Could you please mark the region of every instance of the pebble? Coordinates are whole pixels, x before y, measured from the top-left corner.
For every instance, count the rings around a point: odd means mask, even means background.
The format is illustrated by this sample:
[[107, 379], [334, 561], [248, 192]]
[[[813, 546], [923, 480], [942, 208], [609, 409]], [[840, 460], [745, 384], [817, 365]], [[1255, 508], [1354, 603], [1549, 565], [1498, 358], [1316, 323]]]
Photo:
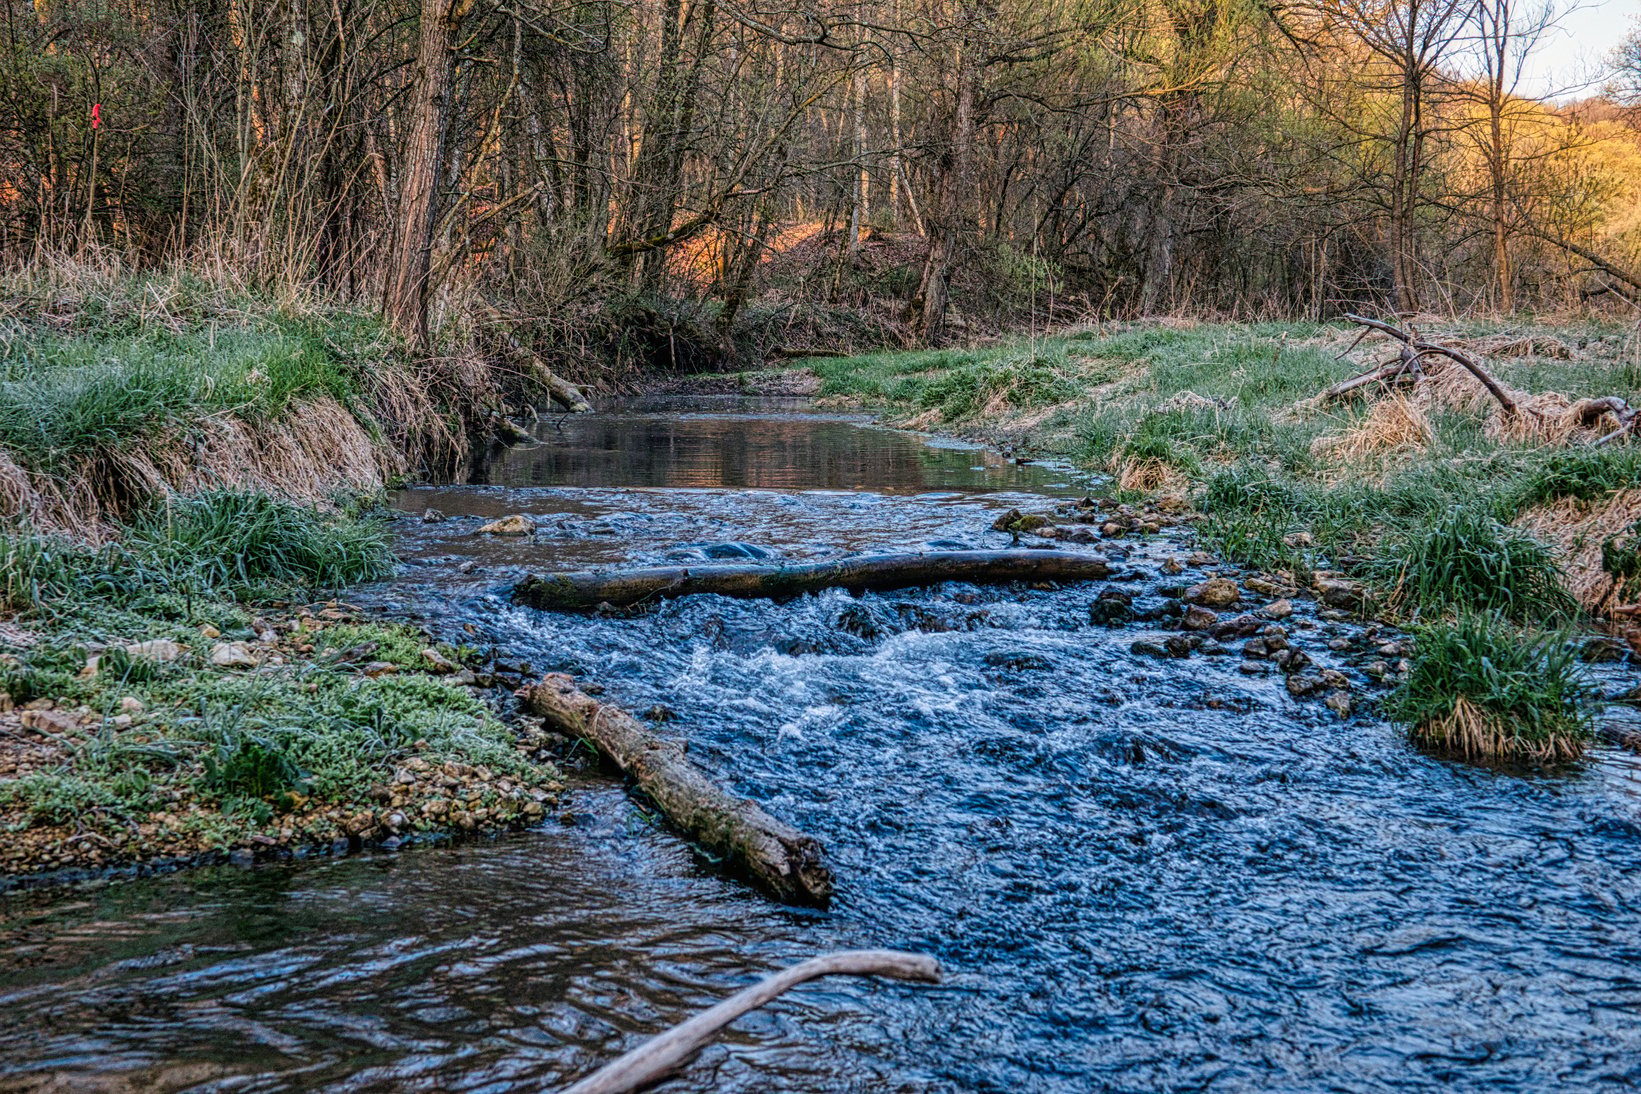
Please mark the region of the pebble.
[[1272, 602], [1260, 610], [1260, 614], [1269, 619], [1278, 620], [1286, 618], [1292, 614], [1294, 610], [1293, 604], [1289, 599], [1283, 598]]
[[1182, 620], [1182, 625], [1186, 630], [1195, 631], [1207, 630], [1219, 622], [1219, 617], [1217, 613], [1207, 608], [1194, 604], [1185, 611]]
[[178, 660], [186, 654], [186, 648], [172, 639], [161, 638], [147, 640], [127, 645], [124, 650], [132, 658], [164, 663]]
[[228, 642], [214, 646], [210, 655], [211, 665], [222, 668], [256, 668], [260, 660], [247, 644], [240, 642]]

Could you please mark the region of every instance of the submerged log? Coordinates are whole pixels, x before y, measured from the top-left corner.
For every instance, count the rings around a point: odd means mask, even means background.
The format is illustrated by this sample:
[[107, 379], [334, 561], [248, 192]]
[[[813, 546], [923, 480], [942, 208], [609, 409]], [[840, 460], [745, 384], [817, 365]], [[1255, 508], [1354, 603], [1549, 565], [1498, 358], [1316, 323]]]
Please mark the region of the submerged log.
[[1103, 557], [1052, 550], [1016, 549], [992, 551], [961, 551], [852, 557], [834, 561], [783, 566], [719, 565], [649, 568], [617, 572], [577, 571], [528, 576], [514, 588], [515, 600], [533, 607], [554, 610], [589, 610], [605, 604], [615, 607], [633, 606], [655, 598], [709, 593], [742, 598], [786, 598], [836, 587], [857, 591], [899, 589], [957, 581], [985, 584], [1024, 582], [1101, 580], [1109, 576], [1110, 566]]
[[764, 1005], [804, 982], [830, 975], [879, 976], [924, 983], [939, 983], [942, 972], [932, 957], [896, 951], [847, 951], [818, 956], [772, 975], [690, 1019], [649, 1040], [566, 1089], [562, 1094], [626, 1094], [655, 1082], [689, 1059], [721, 1030], [741, 1016]]
[[589, 744], [631, 778], [674, 826], [733, 872], [746, 877], [783, 902], [824, 906], [832, 893], [832, 878], [819, 842], [772, 817], [754, 802], [729, 794], [686, 757], [681, 746], [656, 736], [634, 717], [615, 706], [601, 702], [579, 690], [568, 675], [552, 674], [517, 692], [526, 709], [544, 718], [552, 729]]

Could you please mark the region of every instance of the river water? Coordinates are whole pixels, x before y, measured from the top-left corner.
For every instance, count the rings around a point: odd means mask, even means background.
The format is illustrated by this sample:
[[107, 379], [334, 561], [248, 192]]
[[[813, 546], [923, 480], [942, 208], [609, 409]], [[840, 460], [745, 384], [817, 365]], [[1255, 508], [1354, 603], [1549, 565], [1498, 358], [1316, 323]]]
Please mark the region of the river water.
[[[574, 773], [563, 813], [536, 832], [352, 858], [205, 870], [47, 894], [12, 894], [0, 914], [0, 1090], [549, 1091], [772, 968], [836, 947], [885, 946], [934, 953], [948, 972], [938, 988], [844, 980], [813, 985], [740, 1022], [663, 1091], [1292, 1091], [1628, 1089], [1641, 1082], [1641, 766], [1604, 748], [1574, 771], [1527, 777], [1435, 761], [1414, 752], [1362, 702], [1347, 721], [1226, 656], [1157, 661], [1131, 652], [1133, 641], [1164, 632], [1089, 625], [1094, 588], [985, 590], [962, 586], [856, 597], [837, 592], [780, 604], [698, 596], [627, 618], [552, 615], [511, 606], [505, 591], [522, 570], [734, 558], [802, 559], [866, 550], [1006, 546], [996, 512], [1082, 493], [1072, 474], [768, 401], [637, 402], [537, 430], [542, 444], [505, 452], [476, 485], [409, 490], [398, 499], [405, 573], [361, 599], [540, 670], [568, 670], [605, 685], [608, 699], [658, 718], [714, 774], [826, 843], [839, 886], [828, 913], [779, 908], [715, 873], [602, 775]], [[1191, 548], [1166, 536], [1121, 547], [1116, 583], [1158, 605], [1159, 564]], [[1326, 646], [1360, 632], [1304, 613], [1289, 621], [1296, 644], [1360, 681], [1357, 655]], [[479, 521], [514, 511], [539, 520], [533, 540], [474, 536]]]

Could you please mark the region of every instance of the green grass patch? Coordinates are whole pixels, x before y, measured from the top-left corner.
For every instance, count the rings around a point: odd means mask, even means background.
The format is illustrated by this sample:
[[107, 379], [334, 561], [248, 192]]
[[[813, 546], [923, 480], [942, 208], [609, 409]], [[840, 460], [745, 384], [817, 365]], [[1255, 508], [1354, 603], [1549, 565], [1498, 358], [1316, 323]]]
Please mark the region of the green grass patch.
[[1440, 755], [1485, 762], [1552, 762], [1578, 759], [1591, 735], [1599, 695], [1586, 678], [1568, 634], [1519, 630], [1497, 615], [1465, 614], [1453, 621], [1434, 624], [1417, 631], [1410, 675], [1385, 701], [1386, 715], [1406, 727], [1411, 742]]
[[1391, 548], [1372, 566], [1392, 589], [1392, 602], [1420, 617], [1428, 618], [1462, 612], [1497, 613], [1513, 621], [1569, 621], [1577, 614], [1577, 603], [1564, 586], [1561, 569], [1545, 546], [1530, 536], [1504, 525], [1479, 508], [1462, 506], [1429, 524], [1392, 536]]

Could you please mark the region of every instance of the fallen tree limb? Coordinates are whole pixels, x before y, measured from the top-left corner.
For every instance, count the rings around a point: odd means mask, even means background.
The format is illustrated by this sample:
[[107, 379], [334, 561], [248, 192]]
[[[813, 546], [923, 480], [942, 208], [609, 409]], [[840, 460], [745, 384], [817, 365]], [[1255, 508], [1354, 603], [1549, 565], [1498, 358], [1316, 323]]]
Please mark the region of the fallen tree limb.
[[541, 382], [551, 398], [569, 413], [582, 413], [591, 411], [592, 407], [578, 388], [563, 379], [550, 369], [538, 354], [519, 340], [511, 330], [512, 322], [497, 309], [490, 307], [483, 309], [510, 350], [530, 362], [537, 372]]
[[1346, 318], [1357, 324], [1383, 333], [1401, 342], [1420, 356], [1443, 356], [1459, 364], [1472, 374], [1500, 404], [1506, 414], [1513, 417], [1520, 413], [1519, 407], [1493, 376], [1473, 358], [1460, 350], [1422, 339], [1414, 332], [1404, 330], [1385, 322], [1347, 313]]
[[852, 557], [836, 561], [785, 566], [725, 565], [649, 568], [618, 572], [577, 571], [528, 576], [514, 588], [515, 600], [535, 608], [556, 610], [589, 610], [606, 604], [615, 607], [634, 606], [658, 597], [675, 597], [708, 593], [743, 598], [788, 598], [839, 586], [854, 591], [899, 589], [956, 581], [990, 584], [1018, 582], [1101, 580], [1110, 575], [1109, 563], [1099, 556], [1049, 550], [1019, 549]]
[[931, 957], [895, 951], [843, 951], [816, 957], [772, 975], [690, 1019], [653, 1038], [566, 1089], [562, 1094], [625, 1094], [657, 1081], [694, 1055], [722, 1029], [741, 1016], [764, 1005], [804, 982], [831, 975], [878, 976], [924, 983], [939, 983], [941, 974], [939, 964]]
[[516, 693], [527, 710], [544, 718], [552, 729], [589, 744], [618, 767], [652, 800], [669, 822], [732, 871], [746, 877], [783, 902], [825, 906], [832, 892], [832, 877], [819, 842], [772, 817], [754, 802], [727, 793], [685, 756], [681, 746], [658, 737], [627, 712], [584, 694], [567, 675], [552, 674]]

